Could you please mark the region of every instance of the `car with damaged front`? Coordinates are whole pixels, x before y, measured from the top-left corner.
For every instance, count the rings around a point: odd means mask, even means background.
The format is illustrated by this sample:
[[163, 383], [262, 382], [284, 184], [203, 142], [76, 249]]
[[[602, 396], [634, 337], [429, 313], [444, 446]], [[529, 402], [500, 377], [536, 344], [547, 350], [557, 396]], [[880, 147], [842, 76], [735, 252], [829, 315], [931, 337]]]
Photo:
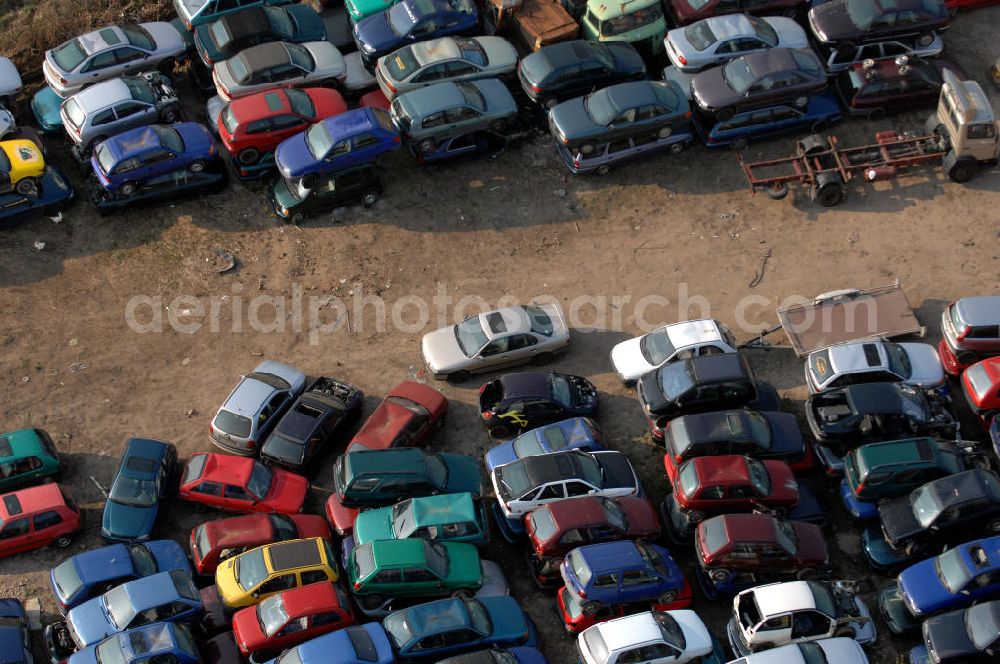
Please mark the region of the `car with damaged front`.
[[[480, 389], [479, 396], [480, 418], [492, 437], [501, 439], [509, 437], [521, 431], [549, 423], [575, 417], [592, 418], [598, 409], [598, 397], [596, 387], [585, 377], [551, 372], [520, 372], [505, 374], [484, 384]], [[602, 448], [597, 444], [593, 449]]]

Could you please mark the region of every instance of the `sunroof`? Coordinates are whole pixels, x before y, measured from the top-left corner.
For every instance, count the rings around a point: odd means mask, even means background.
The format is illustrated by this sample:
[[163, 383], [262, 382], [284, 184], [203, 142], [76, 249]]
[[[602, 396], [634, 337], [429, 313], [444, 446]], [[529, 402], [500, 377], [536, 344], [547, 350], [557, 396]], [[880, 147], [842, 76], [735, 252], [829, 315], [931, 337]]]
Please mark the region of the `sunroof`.
[[486, 316], [487, 322], [491, 330], [495, 334], [505, 333], [507, 330], [505, 322], [501, 313], [497, 312], [493, 312]]
[[114, 30], [109, 28], [100, 31], [99, 33], [102, 39], [109, 45], [115, 45], [119, 44], [121, 40], [118, 35]]
[[22, 507], [18, 498], [16, 495], [8, 495], [3, 498], [5, 508], [8, 514], [12, 516], [22, 513]]
[[315, 540], [297, 540], [272, 546], [269, 553], [274, 571], [308, 566], [318, 565], [322, 562], [319, 550]]
[[267, 106], [270, 111], [279, 111], [284, 109], [284, 105], [280, 96], [280, 95], [274, 92], [265, 93], [265, 101]]

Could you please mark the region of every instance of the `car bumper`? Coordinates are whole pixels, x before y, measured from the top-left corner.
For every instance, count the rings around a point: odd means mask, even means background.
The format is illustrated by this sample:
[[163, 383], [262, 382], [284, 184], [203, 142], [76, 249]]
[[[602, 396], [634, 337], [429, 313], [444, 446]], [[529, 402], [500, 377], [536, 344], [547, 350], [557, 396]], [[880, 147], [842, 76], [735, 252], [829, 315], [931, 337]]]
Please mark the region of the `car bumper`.
[[71, 638], [68, 628], [68, 623], [62, 621], [48, 625], [44, 629], [43, 634], [46, 650], [50, 664], [60, 664], [60, 662], [66, 661], [76, 649], [76, 645]]
[[959, 362], [954, 350], [950, 346], [944, 338], [939, 343], [937, 348], [939, 357], [942, 365], [946, 373], [951, 376], [956, 377], [969, 365], [965, 365]]
[[901, 552], [897, 552], [888, 545], [882, 535], [880, 526], [876, 524], [870, 524], [863, 531], [861, 537], [861, 547], [863, 555], [871, 568], [877, 572], [887, 575], [907, 565], [914, 558]]
[[818, 460], [826, 475], [830, 477], [841, 477], [844, 472], [844, 457], [839, 455], [826, 445], [818, 444], [815, 447], [815, 453]]
[[733, 653], [738, 657], [745, 657], [751, 654], [751, 650], [744, 641], [734, 619], [730, 619], [726, 626], [726, 634], [729, 645]]
[[247, 442], [235, 442], [231, 440], [226, 440], [220, 439], [214, 436], [210, 436], [211, 442], [217, 447], [227, 452], [242, 456], [254, 456], [257, 450], [256, 446], [252, 447], [246, 447]]
[[850, 489], [846, 479], [840, 481], [839, 490], [839, 495], [844, 506], [849, 515], [858, 520], [865, 521], [873, 519], [878, 516], [878, 508], [876, 503], [859, 500]]

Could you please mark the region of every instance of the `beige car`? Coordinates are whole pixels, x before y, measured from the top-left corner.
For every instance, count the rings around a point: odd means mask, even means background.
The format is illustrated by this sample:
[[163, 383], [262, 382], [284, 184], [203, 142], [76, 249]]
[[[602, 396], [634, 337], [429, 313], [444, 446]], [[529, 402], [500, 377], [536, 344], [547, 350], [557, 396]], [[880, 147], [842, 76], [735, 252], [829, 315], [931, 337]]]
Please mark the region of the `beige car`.
[[557, 304], [544, 304], [502, 308], [472, 316], [457, 324], [428, 333], [422, 338], [422, 354], [428, 370], [438, 379], [463, 380], [471, 374], [522, 363], [543, 364], [551, 360], [553, 355], [570, 345], [569, 330], [561, 307]]

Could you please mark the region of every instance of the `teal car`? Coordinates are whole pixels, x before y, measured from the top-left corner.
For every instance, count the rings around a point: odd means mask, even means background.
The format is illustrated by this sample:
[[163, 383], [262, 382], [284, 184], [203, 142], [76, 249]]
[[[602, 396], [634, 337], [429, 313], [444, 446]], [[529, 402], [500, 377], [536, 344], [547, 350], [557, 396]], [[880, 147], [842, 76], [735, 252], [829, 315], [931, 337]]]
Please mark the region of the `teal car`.
[[[488, 538], [488, 527], [483, 506], [475, 501], [470, 492], [408, 499], [391, 506], [364, 511], [358, 516], [354, 527], [353, 544], [358, 547], [370, 541], [415, 538], [470, 543], [478, 545], [485, 544]], [[345, 545], [351, 538], [346, 538]]]
[[10, 491], [39, 483], [46, 479], [56, 477], [60, 471], [60, 457], [49, 435], [40, 429], [23, 429], [0, 435], [0, 493], [5, 493]]
[[356, 22], [368, 16], [380, 13], [388, 9], [401, 0], [345, 0], [344, 4], [352, 21]]

